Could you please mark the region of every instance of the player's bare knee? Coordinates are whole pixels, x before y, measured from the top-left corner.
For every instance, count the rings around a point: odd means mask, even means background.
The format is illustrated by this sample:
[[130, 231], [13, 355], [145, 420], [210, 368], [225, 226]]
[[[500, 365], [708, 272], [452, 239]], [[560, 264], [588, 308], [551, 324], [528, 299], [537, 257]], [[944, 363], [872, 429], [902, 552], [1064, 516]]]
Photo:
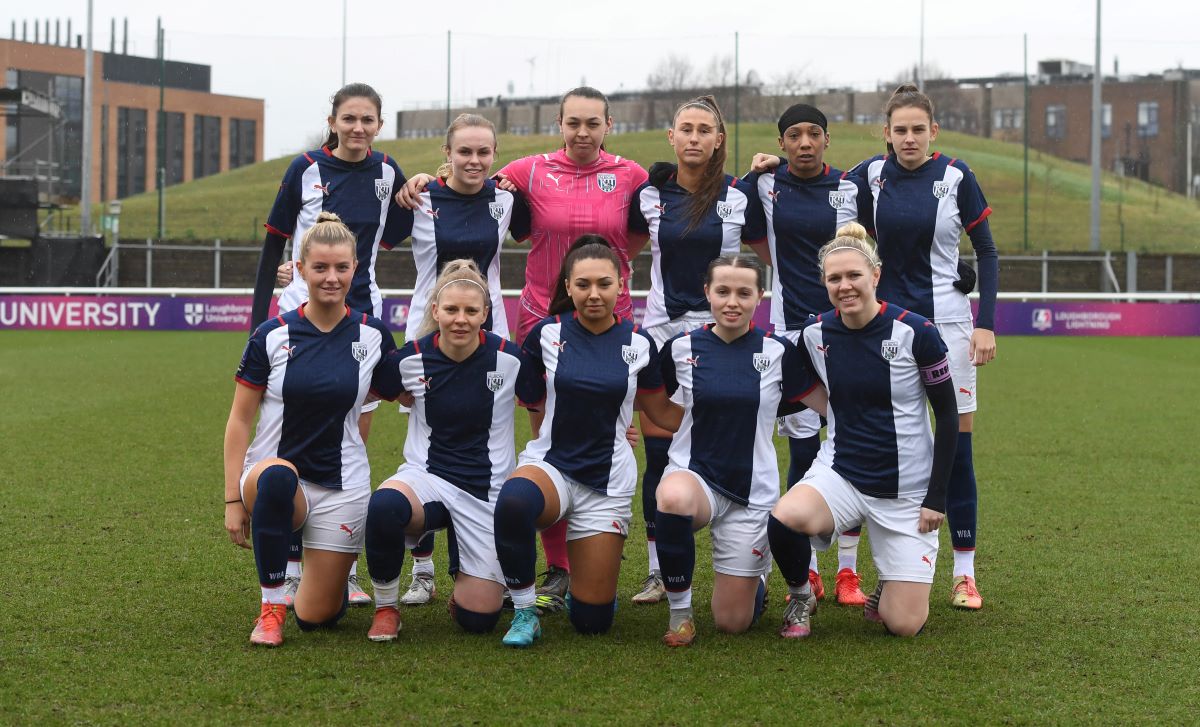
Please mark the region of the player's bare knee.
[[717, 631], [728, 634], [740, 634], [746, 632], [753, 622], [753, 614], [748, 611], [745, 613], [728, 613], [718, 614], [714, 613], [714, 625]]
[[659, 512], [682, 515], [690, 515], [693, 508], [692, 498], [688, 488], [676, 480], [668, 478], [659, 483], [656, 495], [656, 505]]

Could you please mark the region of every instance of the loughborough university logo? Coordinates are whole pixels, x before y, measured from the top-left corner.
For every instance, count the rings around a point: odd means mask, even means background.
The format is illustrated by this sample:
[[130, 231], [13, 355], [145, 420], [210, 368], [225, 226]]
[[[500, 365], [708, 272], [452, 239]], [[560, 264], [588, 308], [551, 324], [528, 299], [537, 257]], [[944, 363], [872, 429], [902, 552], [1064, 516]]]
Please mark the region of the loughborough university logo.
[[203, 322], [204, 316], [205, 304], [200, 302], [193, 303], [185, 303], [184, 308], [184, 317], [186, 322], [192, 326], [196, 326]]

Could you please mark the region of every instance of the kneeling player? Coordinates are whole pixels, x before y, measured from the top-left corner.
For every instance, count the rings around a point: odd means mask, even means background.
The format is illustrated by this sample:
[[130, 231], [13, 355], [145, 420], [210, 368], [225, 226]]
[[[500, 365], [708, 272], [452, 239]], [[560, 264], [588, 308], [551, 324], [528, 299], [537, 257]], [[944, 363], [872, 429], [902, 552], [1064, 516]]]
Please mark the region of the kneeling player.
[[[923, 317], [876, 300], [881, 264], [862, 227], [852, 222], [819, 252], [822, 276], [836, 312], [824, 313], [802, 330], [801, 345], [811, 367], [828, 388], [828, 435], [811, 470], [777, 503], [767, 523], [771, 550], [792, 594], [780, 633], [784, 638], [808, 637], [816, 602], [806, 573], [811, 551], [810, 536], [827, 547], [832, 535], [866, 523], [881, 582], [865, 606], [866, 619], [882, 622], [892, 634], [914, 636], [925, 624], [938, 547], [937, 531], [944, 517], [946, 484], [952, 467], [957, 435], [957, 410], [944, 344], [936, 328]], [[936, 434], [931, 436], [927, 401], [935, 414]]]
[[414, 338], [389, 357], [388, 364], [397, 371], [403, 388], [414, 396], [404, 449], [405, 464], [371, 496], [366, 525], [366, 554], [377, 606], [368, 638], [375, 642], [395, 640], [401, 625], [397, 604], [404, 552], [425, 533], [453, 526], [459, 564], [449, 610], [465, 631], [489, 633], [498, 621], [502, 605], [503, 577], [496, 555], [493, 531], [494, 510], [501, 485], [515, 465], [513, 395], [539, 396], [540, 381], [531, 381], [529, 367], [514, 344], [481, 328], [490, 313], [487, 284], [471, 259], [447, 262], [432, 289], [426, 316]]
[[747, 255], [725, 254], [710, 262], [703, 285], [714, 323], [668, 340], [662, 352], [663, 377], [668, 393], [682, 399], [684, 415], [679, 434], [672, 440], [668, 469], [657, 490], [656, 534], [659, 559], [670, 609], [670, 625], [662, 641], [670, 647], [688, 646], [695, 638], [691, 601], [695, 553], [694, 531], [710, 525], [715, 575], [712, 598], [713, 616], [718, 630], [734, 634], [746, 631], [761, 612], [765, 597], [765, 577], [770, 560], [765, 527], [769, 511], [778, 499], [778, 466], [771, 432], [782, 401], [801, 401], [824, 409], [824, 389], [807, 373], [799, 353], [791, 343], [754, 327], [751, 318], [765, 291], [765, 270], [761, 262]]
[[[370, 388], [386, 377], [384, 361], [396, 344], [383, 322], [345, 306], [356, 266], [354, 234], [333, 214], [322, 212], [302, 240], [297, 268], [308, 286], [308, 302], [261, 325], [248, 341], [236, 378], [238, 382], [224, 440], [225, 488], [225, 526], [232, 542], [247, 548], [250, 535], [262, 592], [261, 614], [251, 635], [251, 644], [270, 646], [282, 645], [287, 610], [285, 577], [291, 533], [302, 528], [305, 568], [293, 603], [296, 621], [303, 631], [338, 622], [348, 603], [347, 578], [361, 548], [370, 488], [369, 462], [358, 424], [361, 408]], [[246, 447], [257, 414], [258, 424], [253, 441]]]

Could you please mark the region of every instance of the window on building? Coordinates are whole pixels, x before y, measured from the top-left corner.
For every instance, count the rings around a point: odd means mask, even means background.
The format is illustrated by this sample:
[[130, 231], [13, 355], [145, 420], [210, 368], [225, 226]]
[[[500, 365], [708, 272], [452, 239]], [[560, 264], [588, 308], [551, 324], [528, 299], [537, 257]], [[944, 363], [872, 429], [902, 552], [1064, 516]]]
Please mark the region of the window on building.
[[1112, 134], [1112, 104], [1106, 103], [1101, 106], [1101, 137], [1104, 139], [1110, 138]]
[[117, 184], [116, 197], [121, 198], [141, 193], [146, 191], [147, 110], [123, 107], [119, 107], [117, 121]]
[[993, 110], [993, 128], [998, 130], [1001, 129], [1018, 129], [1022, 128], [1023, 122], [1023, 109], [1017, 108], [1003, 108]]
[[229, 144], [229, 168], [232, 169], [255, 163], [256, 129], [256, 124], [255, 120], [235, 119], [230, 119], [229, 124], [230, 139]]
[[1153, 137], [1157, 136], [1159, 131], [1158, 118], [1158, 110], [1159, 106], [1157, 102], [1139, 102], [1137, 110], [1137, 133], [1139, 137]]
[[1066, 132], [1066, 107], [1063, 105], [1047, 105], [1045, 113], [1046, 138], [1051, 139], [1061, 139], [1065, 138]]
[[200, 115], [195, 115], [193, 123], [193, 178], [197, 179], [219, 173], [220, 169], [220, 129], [221, 121], [220, 117]]
[[184, 181], [184, 136], [185, 114], [181, 112], [165, 112], [165, 153], [164, 157], [166, 186], [180, 183]]

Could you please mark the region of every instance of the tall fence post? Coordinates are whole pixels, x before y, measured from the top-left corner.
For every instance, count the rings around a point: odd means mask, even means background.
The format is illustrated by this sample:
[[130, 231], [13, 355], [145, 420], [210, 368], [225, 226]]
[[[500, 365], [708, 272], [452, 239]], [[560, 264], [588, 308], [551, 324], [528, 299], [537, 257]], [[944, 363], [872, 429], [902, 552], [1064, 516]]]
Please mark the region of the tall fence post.
[[1138, 269], [1138, 256], [1136, 252], [1132, 251], [1127, 251], [1126, 256], [1126, 293], [1134, 293], [1138, 292], [1138, 285], [1137, 281]]
[[153, 240], [150, 238], [146, 238], [145, 264], [146, 268], [145, 274], [146, 280], [146, 288], [153, 287], [153, 277], [152, 273], [153, 263]]
[[1049, 263], [1049, 254], [1047, 250], [1043, 250], [1042, 253], [1041, 276], [1041, 293], [1048, 293]]
[[1167, 292], [1173, 292], [1173, 255], [1168, 254], [1165, 259], [1164, 264], [1165, 290]]
[[221, 248], [222, 242], [219, 238], [214, 241], [214, 281], [213, 288], [221, 288], [221, 264], [222, 260], [221, 255]]

